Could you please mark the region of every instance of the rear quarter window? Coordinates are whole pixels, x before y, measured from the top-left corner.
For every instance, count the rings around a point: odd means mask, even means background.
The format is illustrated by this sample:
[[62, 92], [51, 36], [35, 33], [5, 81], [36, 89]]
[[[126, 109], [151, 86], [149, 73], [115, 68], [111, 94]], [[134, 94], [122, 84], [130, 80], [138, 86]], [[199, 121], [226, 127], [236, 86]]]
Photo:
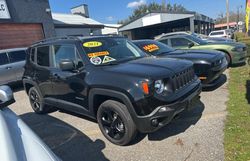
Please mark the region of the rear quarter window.
[[49, 59], [50, 55], [49, 57], [50, 53], [50, 47], [48, 46], [44, 46], [42, 47], [38, 47], [37, 50], [37, 64], [41, 66], [48, 67], [50, 66], [50, 57]]
[[0, 53], [0, 65], [4, 65], [9, 63], [9, 61], [6, 53]]

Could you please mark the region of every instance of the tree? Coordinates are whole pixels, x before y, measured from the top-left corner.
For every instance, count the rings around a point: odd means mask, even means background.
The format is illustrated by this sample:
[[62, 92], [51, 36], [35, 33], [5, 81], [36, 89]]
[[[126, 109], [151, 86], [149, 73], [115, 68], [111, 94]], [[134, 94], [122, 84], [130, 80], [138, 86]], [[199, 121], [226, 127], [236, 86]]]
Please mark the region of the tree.
[[[229, 18], [230, 22], [246, 21], [243, 19], [245, 18], [245, 14], [242, 12], [236, 13], [238, 12], [231, 11], [229, 15]], [[216, 19], [216, 22], [214, 23], [218, 24], [225, 23], [227, 22], [226, 13], [225, 15], [222, 11], [221, 13], [219, 13]]]
[[133, 11], [132, 15], [130, 15], [127, 19], [118, 21], [117, 23], [120, 24], [124, 24], [129, 22], [140, 17], [149, 12], [161, 12], [178, 13], [182, 13], [187, 11], [187, 9], [181, 5], [175, 4], [171, 5], [169, 2], [166, 6], [166, 0], [162, 0], [162, 2], [163, 3], [159, 4], [155, 2], [149, 3], [150, 4], [141, 5], [135, 9]]

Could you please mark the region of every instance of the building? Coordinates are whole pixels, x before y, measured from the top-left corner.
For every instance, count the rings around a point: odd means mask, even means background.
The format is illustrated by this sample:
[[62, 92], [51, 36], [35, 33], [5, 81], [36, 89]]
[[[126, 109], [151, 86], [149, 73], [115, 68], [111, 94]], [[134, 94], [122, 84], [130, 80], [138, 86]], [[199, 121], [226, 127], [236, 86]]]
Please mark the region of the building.
[[[223, 23], [221, 24], [216, 24], [215, 26], [215, 30], [222, 30], [227, 29], [227, 23]], [[229, 28], [235, 29], [236, 27], [237, 29], [237, 22], [229, 22]]]
[[35, 42], [45, 38], [58, 37], [70, 35], [99, 35], [103, 33], [101, 31], [104, 27], [104, 25], [90, 18], [89, 17], [88, 7], [86, 4], [71, 8], [71, 14], [55, 13], [51, 13], [50, 6], [48, 0], [0, 0], [0, 50], [10, 48], [27, 47]]
[[71, 8], [71, 14], [57, 13], [52, 13], [52, 16], [55, 28], [56, 36], [61, 37], [61, 36], [78, 35], [85, 35], [83, 36], [92, 35], [101, 35], [102, 33], [102, 31], [101, 31], [104, 27], [105, 26], [101, 23], [94, 20], [89, 17], [88, 6], [85, 4], [75, 7]]
[[137, 39], [154, 38], [154, 37], [163, 33], [166, 33], [178, 31], [188, 31], [205, 34], [209, 34], [214, 28], [214, 21], [213, 19], [201, 14], [194, 12], [177, 13], [157, 12], [150, 12], [130, 22], [123, 25], [119, 28], [119, 32], [123, 35], [126, 36], [131, 39]]
[[49, 38], [55, 36], [54, 25], [52, 19], [49, 5], [48, 0], [37, 0], [33, 1], [29, 0], [0, 0], [0, 49], [12, 48], [19, 47], [26, 47], [34, 42], [44, 38]]
[[122, 25], [120, 24], [104, 24], [104, 29], [102, 29], [102, 34], [105, 34], [103, 35], [108, 34], [118, 34], [118, 28]]

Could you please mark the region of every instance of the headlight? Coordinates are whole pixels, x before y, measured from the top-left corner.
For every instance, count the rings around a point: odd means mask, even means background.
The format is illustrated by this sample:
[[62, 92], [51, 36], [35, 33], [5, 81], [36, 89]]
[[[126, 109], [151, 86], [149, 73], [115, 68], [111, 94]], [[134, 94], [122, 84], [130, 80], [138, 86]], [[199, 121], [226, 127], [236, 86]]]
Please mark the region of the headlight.
[[232, 51], [241, 52], [245, 51], [244, 50], [244, 47], [239, 46], [234, 48], [233, 47]]
[[164, 90], [165, 86], [162, 80], [157, 80], [156, 82], [155, 80], [155, 84], [154, 87], [157, 94], [162, 94]]

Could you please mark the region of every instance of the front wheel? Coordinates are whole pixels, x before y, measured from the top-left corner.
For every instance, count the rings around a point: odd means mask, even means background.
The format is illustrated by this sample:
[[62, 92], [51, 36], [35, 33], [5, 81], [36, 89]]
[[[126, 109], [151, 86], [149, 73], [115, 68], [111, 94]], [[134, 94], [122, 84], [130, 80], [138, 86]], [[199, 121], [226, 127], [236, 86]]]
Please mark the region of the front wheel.
[[137, 131], [136, 126], [133, 121], [125, 105], [119, 102], [111, 100], [108, 100], [101, 104], [97, 112], [97, 118], [98, 124], [104, 136], [111, 142], [117, 145], [126, 145], [132, 141], [136, 135]]

